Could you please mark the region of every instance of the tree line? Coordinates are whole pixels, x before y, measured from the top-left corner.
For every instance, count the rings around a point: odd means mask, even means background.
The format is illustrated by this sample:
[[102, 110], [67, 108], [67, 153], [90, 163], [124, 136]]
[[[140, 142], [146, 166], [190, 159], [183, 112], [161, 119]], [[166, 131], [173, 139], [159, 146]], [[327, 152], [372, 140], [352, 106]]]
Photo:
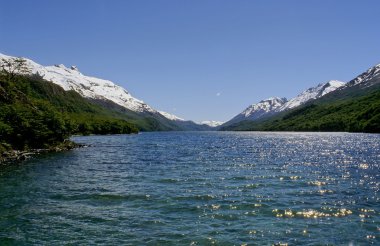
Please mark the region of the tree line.
[[0, 60], [0, 154], [5, 151], [13, 149], [24, 150], [30, 149], [47, 148], [61, 143], [74, 134], [126, 134], [139, 132], [136, 126], [122, 118], [113, 116], [105, 110], [83, 98], [78, 93], [71, 91], [67, 92], [60, 87], [50, 82], [42, 80], [38, 75], [32, 75], [27, 65], [27, 60], [20, 58], [11, 58]]

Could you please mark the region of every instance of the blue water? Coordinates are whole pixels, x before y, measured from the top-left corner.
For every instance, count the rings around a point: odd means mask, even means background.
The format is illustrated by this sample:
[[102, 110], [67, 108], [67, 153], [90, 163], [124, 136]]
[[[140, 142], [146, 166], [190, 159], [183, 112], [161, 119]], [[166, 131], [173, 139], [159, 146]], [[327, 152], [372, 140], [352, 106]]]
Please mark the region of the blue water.
[[262, 245], [280, 244], [301, 245], [331, 244], [336, 245], [380, 245], [380, 135], [336, 133], [292, 133], [164, 132], [128, 135], [76, 137], [72, 140], [91, 146], [62, 153], [43, 155], [26, 162], [0, 168], [0, 244], [55, 245], [59, 244], [80, 245], [98, 244], [111, 245]]

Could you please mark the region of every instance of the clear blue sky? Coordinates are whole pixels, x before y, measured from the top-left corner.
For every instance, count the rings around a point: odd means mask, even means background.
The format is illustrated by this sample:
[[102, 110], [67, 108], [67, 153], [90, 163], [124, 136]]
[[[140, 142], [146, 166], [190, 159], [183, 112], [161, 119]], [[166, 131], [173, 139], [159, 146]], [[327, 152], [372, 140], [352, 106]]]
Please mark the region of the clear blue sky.
[[190, 120], [228, 120], [251, 104], [272, 96], [292, 97], [308, 87], [333, 79], [348, 81], [371, 66], [380, 63], [380, 1], [358, 0], [292, 0], [231, 0], [227, 1], [217, 0], [139, 0], [133, 1], [67, 0], [63, 1], [37, 0], [0, 0], [0, 52], [11, 55], [28, 57], [44, 65], [58, 64], [77, 65], [82, 73], [111, 80], [129, 90], [131, 94], [154, 107]]

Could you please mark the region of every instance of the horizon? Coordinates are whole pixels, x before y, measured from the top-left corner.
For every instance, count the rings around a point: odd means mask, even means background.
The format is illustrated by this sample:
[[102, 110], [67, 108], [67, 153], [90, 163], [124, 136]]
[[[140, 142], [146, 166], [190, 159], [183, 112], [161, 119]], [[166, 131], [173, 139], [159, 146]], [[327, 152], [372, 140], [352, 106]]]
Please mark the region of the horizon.
[[[5, 2], [0, 12], [0, 54], [25, 57], [45, 66], [63, 63], [67, 68], [75, 64], [84, 75], [110, 80], [123, 87], [135, 97], [142, 100], [154, 108], [188, 120], [199, 122], [207, 120], [226, 121], [238, 114], [250, 105], [270, 97], [285, 97], [290, 99], [310, 87], [332, 80], [348, 81], [380, 62], [377, 47], [380, 35], [374, 31], [378, 22], [376, 12], [380, 4], [376, 1], [344, 1], [326, 2], [310, 1], [306, 2], [292, 1], [239, 1], [234, 3], [227, 1], [194, 1], [190, 2], [170, 1], [117, 1], [110, 3], [104, 1], [80, 2], [70, 1], [63, 3], [38, 1], [26, 2]], [[371, 8], [362, 13], [358, 9], [369, 4]], [[15, 10], [25, 18], [14, 19]]]

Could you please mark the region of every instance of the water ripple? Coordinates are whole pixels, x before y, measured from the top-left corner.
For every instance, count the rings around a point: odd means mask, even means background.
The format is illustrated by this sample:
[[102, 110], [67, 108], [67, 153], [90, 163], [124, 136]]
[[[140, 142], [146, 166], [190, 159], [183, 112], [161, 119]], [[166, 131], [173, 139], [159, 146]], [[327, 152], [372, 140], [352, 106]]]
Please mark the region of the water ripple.
[[63, 153], [45, 155], [16, 166], [12, 166], [0, 171], [0, 245], [104, 244], [109, 245], [208, 245], [212, 244], [229, 245], [376, 245], [380, 244], [380, 136], [371, 134], [326, 133], [169, 132], [132, 135], [75, 137], [75, 141], [86, 144], [90, 147]]

